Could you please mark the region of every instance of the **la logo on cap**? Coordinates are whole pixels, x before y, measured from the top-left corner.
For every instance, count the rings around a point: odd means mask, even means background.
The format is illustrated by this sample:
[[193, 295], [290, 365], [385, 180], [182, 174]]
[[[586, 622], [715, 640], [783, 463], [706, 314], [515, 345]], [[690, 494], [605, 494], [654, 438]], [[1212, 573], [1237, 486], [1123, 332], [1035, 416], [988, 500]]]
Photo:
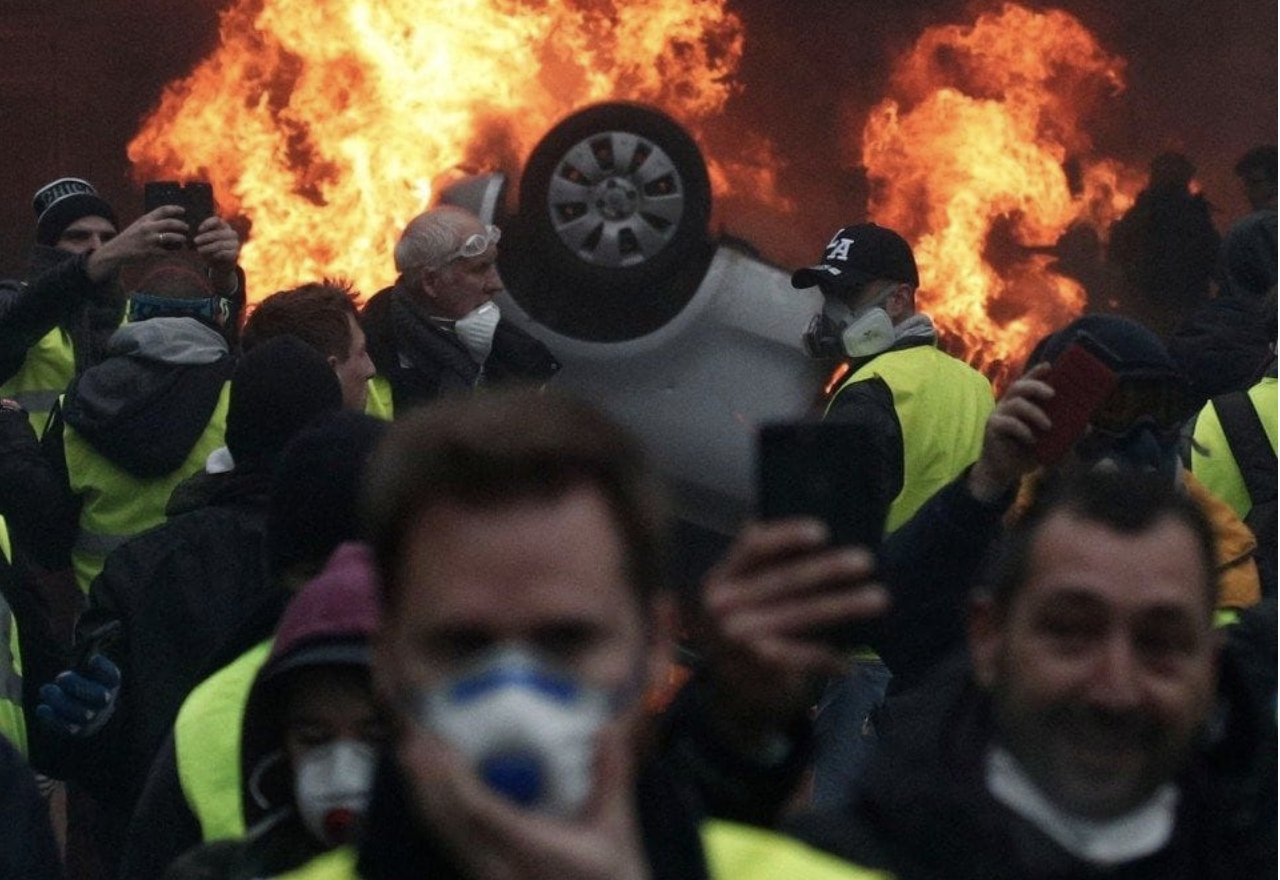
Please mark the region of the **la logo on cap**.
[[854, 242], [854, 238], [841, 236], [839, 233], [829, 243], [827, 247], [827, 254], [826, 259], [829, 261], [847, 261], [849, 258], [849, 251]]

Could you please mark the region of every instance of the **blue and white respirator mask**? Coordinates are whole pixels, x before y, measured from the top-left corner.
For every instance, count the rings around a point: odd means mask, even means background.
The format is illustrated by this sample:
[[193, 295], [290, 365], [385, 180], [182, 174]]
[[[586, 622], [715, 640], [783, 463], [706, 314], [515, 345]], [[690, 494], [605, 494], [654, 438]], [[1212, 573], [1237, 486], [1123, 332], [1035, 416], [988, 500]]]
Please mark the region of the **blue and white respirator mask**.
[[591, 793], [596, 739], [603, 725], [620, 709], [632, 687], [615, 694], [589, 685], [543, 662], [531, 651], [519, 645], [500, 645], [456, 677], [419, 695], [415, 708], [416, 721], [458, 749], [485, 784], [523, 806], [563, 818], [579, 813]]

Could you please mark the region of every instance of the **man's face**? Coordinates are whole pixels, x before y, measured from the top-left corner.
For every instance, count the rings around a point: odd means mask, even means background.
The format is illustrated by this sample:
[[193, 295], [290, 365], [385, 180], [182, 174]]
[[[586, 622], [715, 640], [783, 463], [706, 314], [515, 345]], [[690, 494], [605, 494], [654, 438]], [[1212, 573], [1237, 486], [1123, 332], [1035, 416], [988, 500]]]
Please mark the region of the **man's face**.
[[[433, 316], [454, 320], [462, 317], [486, 302], [504, 288], [497, 270], [497, 245], [491, 243], [481, 255], [473, 257], [457, 257], [438, 269], [422, 270], [422, 291], [428, 302], [428, 310]], [[475, 234], [486, 235], [485, 227], [476, 219], [463, 230], [462, 241]]]
[[359, 324], [353, 316], [348, 315], [350, 338], [349, 347], [345, 359], [341, 360], [331, 356], [329, 360], [341, 385], [344, 408], [356, 411], [363, 411], [367, 402], [368, 388], [367, 382], [375, 373], [375, 368], [367, 352], [365, 335]]
[[595, 489], [578, 488], [555, 500], [528, 500], [495, 509], [475, 508], [445, 501], [427, 507], [409, 529], [403, 555], [396, 570], [398, 592], [394, 609], [387, 614], [377, 652], [376, 671], [380, 689], [392, 704], [402, 704], [404, 694], [439, 685], [496, 644], [520, 643], [584, 682], [613, 691], [658, 668], [667, 657], [667, 644], [657, 639], [624, 568], [623, 542], [610, 508]]
[[1045, 520], [1032, 548], [1030, 575], [1001, 617], [987, 604], [974, 609], [970, 643], [977, 679], [993, 693], [998, 737], [1051, 799], [1067, 810], [1085, 817], [1111, 817], [1135, 808], [1178, 772], [1212, 703], [1216, 682], [1217, 643], [1205, 590], [1205, 572], [1191, 528], [1167, 516], [1141, 534], [1121, 534], [1063, 511]]
[[62, 233], [55, 245], [56, 249], [75, 254], [86, 254], [92, 252], [116, 236], [116, 229], [107, 219], [95, 216], [87, 216], [79, 219], [69, 225]]

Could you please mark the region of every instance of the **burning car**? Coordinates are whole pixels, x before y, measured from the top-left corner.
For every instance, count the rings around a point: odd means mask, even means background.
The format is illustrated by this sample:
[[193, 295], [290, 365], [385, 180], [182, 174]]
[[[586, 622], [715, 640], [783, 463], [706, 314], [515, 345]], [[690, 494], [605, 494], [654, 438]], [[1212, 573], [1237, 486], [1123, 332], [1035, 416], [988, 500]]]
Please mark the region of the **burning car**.
[[645, 442], [671, 485], [679, 518], [686, 530], [685, 552], [704, 538], [712, 545], [735, 529], [753, 507], [755, 428], [764, 421], [798, 417], [807, 411], [824, 380], [823, 370], [805, 355], [799, 339], [821, 303], [817, 292], [792, 289], [788, 272], [763, 260], [744, 242], [710, 235], [711, 190], [707, 168], [697, 144], [672, 118], [645, 105], [613, 102], [588, 106], [555, 125], [535, 147], [521, 174], [517, 205], [509, 206], [506, 176], [498, 172], [468, 178], [443, 191], [440, 201], [466, 207], [505, 230], [498, 263], [508, 290], [498, 298], [504, 314], [544, 342], [564, 364], [554, 384], [592, 400], [636, 432]]

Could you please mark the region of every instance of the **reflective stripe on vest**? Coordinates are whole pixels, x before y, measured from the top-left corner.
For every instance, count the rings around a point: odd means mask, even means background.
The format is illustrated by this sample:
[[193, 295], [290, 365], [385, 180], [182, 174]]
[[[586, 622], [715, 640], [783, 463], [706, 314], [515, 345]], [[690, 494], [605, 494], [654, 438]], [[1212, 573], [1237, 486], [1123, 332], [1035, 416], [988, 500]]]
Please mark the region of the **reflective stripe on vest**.
[[901, 431], [903, 446], [903, 488], [892, 502], [886, 523], [886, 533], [897, 529], [933, 495], [979, 457], [986, 420], [994, 406], [994, 396], [989, 382], [983, 375], [962, 362], [927, 344], [880, 354], [854, 372], [842, 385], [832, 401], [850, 384], [877, 377], [883, 380], [890, 389]]
[[[1, 594], [0, 597], [0, 734], [7, 738], [25, 756], [27, 752], [27, 736], [22, 697], [22, 667], [17, 625], [11, 609]], [[11, 548], [5, 520], [0, 518], [0, 564], [8, 565], [11, 558]]]
[[174, 724], [175, 757], [180, 784], [188, 806], [199, 822], [203, 841], [243, 837], [245, 833], [240, 756], [241, 732], [244, 711], [253, 681], [268, 656], [272, 643], [268, 640], [251, 649], [197, 686], [182, 704]]
[[389, 381], [381, 375], [376, 375], [367, 381], [368, 391], [365, 409], [365, 414], [389, 421], [393, 420], [394, 412], [393, 394]]
[[[700, 830], [709, 876], [715, 880], [891, 880], [889, 874], [860, 867], [813, 848], [798, 840], [765, 829], [715, 820], [702, 823]], [[356, 880], [358, 854], [354, 847], [344, 846], [320, 855], [296, 869], [280, 876], [279, 880]]]
[[30, 422], [38, 437], [42, 435], [54, 404], [74, 377], [74, 353], [69, 335], [61, 327], [56, 327], [29, 349], [19, 370], [0, 386], [0, 396], [16, 400], [27, 410]]
[[86, 593], [110, 552], [122, 542], [165, 521], [165, 508], [174, 489], [179, 483], [202, 469], [209, 454], [224, 443], [225, 421], [229, 395], [229, 383], [224, 383], [218, 402], [204, 431], [179, 467], [163, 477], [145, 479], [136, 477], [103, 457], [69, 425], [64, 426], [64, 449], [71, 491], [83, 498], [79, 522], [80, 530], [72, 551], [72, 560], [79, 587]]

